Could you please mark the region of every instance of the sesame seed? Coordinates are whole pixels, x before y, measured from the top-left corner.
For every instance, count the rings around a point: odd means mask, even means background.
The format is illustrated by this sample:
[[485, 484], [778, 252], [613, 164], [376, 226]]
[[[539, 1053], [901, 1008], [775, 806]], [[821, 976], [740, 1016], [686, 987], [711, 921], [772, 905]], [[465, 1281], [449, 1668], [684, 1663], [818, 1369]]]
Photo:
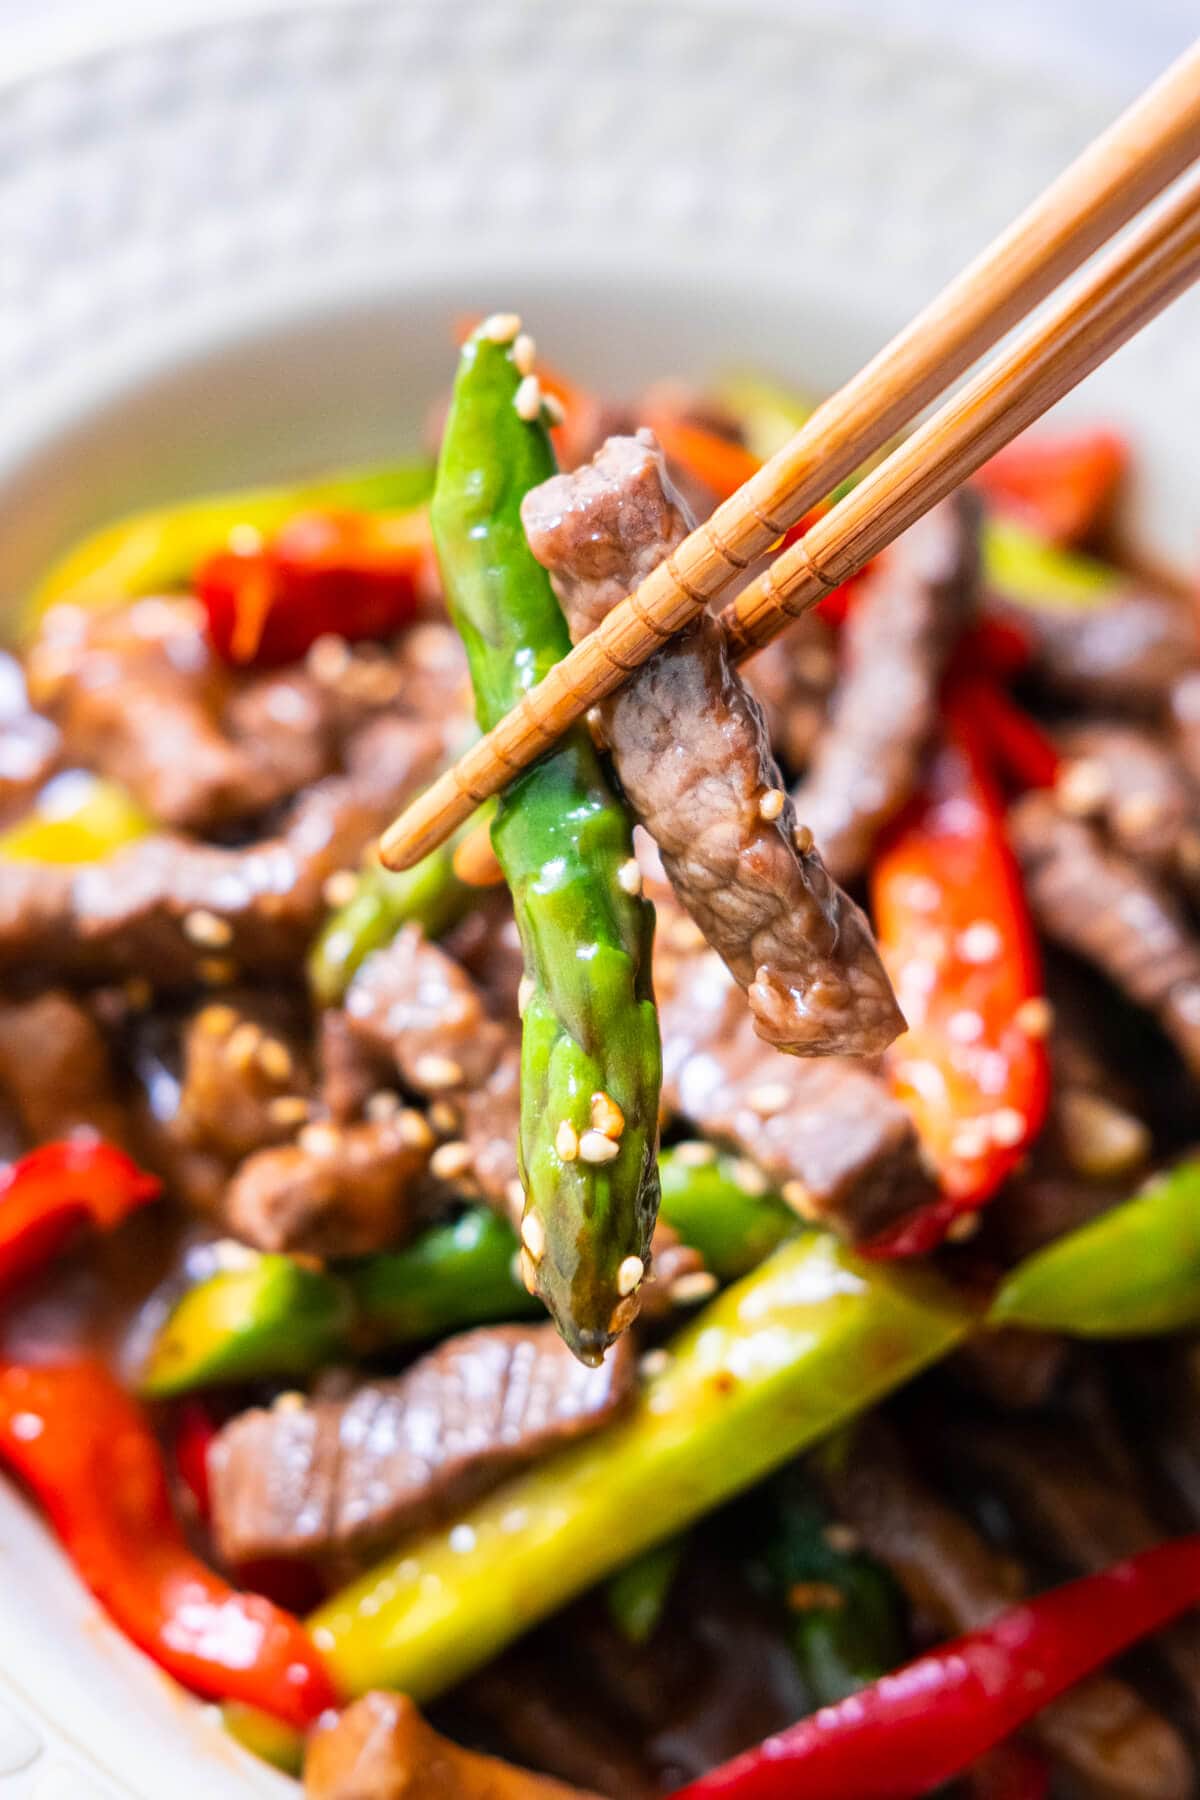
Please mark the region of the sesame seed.
[[629, 1296], [640, 1285], [645, 1273], [644, 1261], [638, 1255], [630, 1255], [623, 1259], [618, 1268], [617, 1275], [617, 1286], [619, 1294], [623, 1297]]
[[590, 1114], [592, 1127], [609, 1139], [618, 1140], [622, 1134], [625, 1126], [624, 1114], [618, 1104], [604, 1091], [596, 1091], [591, 1097], [591, 1107]]
[[848, 1555], [856, 1553], [861, 1547], [861, 1538], [854, 1528], [846, 1524], [835, 1521], [829, 1524], [821, 1534], [827, 1546], [837, 1554]]
[[635, 858], [630, 858], [622, 863], [617, 873], [618, 884], [627, 895], [636, 896], [641, 895], [643, 883], [641, 870]]
[[1026, 1035], [1035, 1039], [1045, 1038], [1052, 1028], [1054, 1020], [1053, 1008], [1050, 1002], [1043, 996], [1034, 996], [1021, 1003], [1014, 1014], [1014, 1021], [1019, 1029]]
[[557, 427], [564, 422], [566, 415], [566, 409], [558, 396], [551, 392], [544, 392], [542, 399], [542, 408], [548, 424], [553, 427]]
[[283, 1414], [293, 1414], [303, 1412], [306, 1406], [306, 1399], [303, 1393], [295, 1390], [290, 1390], [279, 1394], [272, 1403], [272, 1412]]
[[529, 975], [522, 975], [518, 987], [517, 1003], [519, 1016], [523, 1018], [535, 991], [535, 982]]
[[950, 1142], [951, 1153], [957, 1158], [972, 1160], [981, 1156], [988, 1150], [990, 1139], [990, 1132], [985, 1122], [977, 1120], [965, 1123], [956, 1131]]
[[734, 1180], [743, 1191], [753, 1196], [759, 1196], [766, 1193], [770, 1185], [766, 1177], [756, 1164], [746, 1158], [736, 1158], [732, 1165], [731, 1172]]
[[520, 315], [514, 312], [498, 312], [487, 316], [479, 327], [479, 334], [490, 341], [501, 345], [509, 343], [516, 339], [522, 328], [522, 321]]
[[541, 413], [542, 399], [540, 384], [536, 375], [531, 374], [522, 379], [516, 391], [513, 404], [519, 417], [526, 422], [532, 422], [538, 419]]
[[222, 1272], [242, 1272], [256, 1267], [260, 1258], [260, 1253], [249, 1246], [233, 1238], [222, 1238], [211, 1246], [210, 1255], [215, 1267]]
[[323, 1159], [329, 1158], [337, 1154], [341, 1146], [341, 1136], [334, 1127], [324, 1122], [315, 1122], [305, 1126], [299, 1135], [297, 1141], [299, 1146], [306, 1154]]
[[1066, 765], [1059, 774], [1055, 787], [1056, 798], [1060, 807], [1073, 816], [1084, 817], [1094, 813], [1102, 807], [1111, 790], [1110, 776], [1103, 765], [1095, 759], [1081, 758]]
[[286, 1046], [278, 1039], [266, 1038], [259, 1047], [257, 1060], [261, 1069], [270, 1079], [281, 1082], [286, 1080], [291, 1075], [293, 1068], [292, 1058]]
[[521, 1236], [522, 1242], [535, 1263], [541, 1260], [545, 1249], [545, 1229], [541, 1219], [536, 1213], [531, 1211], [526, 1213], [521, 1226]]
[[201, 979], [206, 985], [214, 987], [231, 985], [236, 978], [238, 972], [236, 963], [232, 958], [218, 957], [205, 957], [198, 962], [197, 971]]
[[839, 1611], [845, 1606], [845, 1595], [834, 1583], [817, 1580], [795, 1582], [788, 1588], [787, 1603], [791, 1611], [803, 1613], [813, 1611]]
[[317, 681], [324, 684], [332, 684], [341, 680], [350, 666], [351, 653], [345, 638], [335, 633], [326, 633], [317, 638], [308, 650], [305, 661], [308, 672]]
[[746, 1096], [746, 1101], [750, 1108], [762, 1117], [767, 1118], [779, 1113], [787, 1107], [791, 1096], [788, 1086], [781, 1082], [762, 1084], [750, 1090]]
[[309, 1102], [300, 1095], [283, 1095], [272, 1098], [267, 1107], [267, 1115], [272, 1124], [284, 1127], [304, 1124], [309, 1115]]
[[592, 1165], [606, 1164], [616, 1159], [620, 1152], [620, 1145], [597, 1130], [586, 1130], [579, 1138], [579, 1157], [585, 1162]]
[[340, 908], [350, 903], [356, 896], [358, 889], [358, 877], [351, 869], [337, 870], [327, 878], [323, 885], [322, 894], [325, 904], [331, 908]]
[[793, 834], [793, 844], [800, 855], [807, 855], [812, 851], [814, 844], [814, 837], [810, 828], [803, 824], [798, 824]]
[[967, 1242], [977, 1234], [982, 1222], [978, 1211], [966, 1211], [957, 1215], [947, 1227], [946, 1234], [949, 1241], [956, 1243]]
[[413, 1066], [413, 1078], [417, 1086], [432, 1090], [445, 1089], [460, 1085], [465, 1077], [460, 1065], [452, 1059], [436, 1053], [425, 1053], [418, 1057]]
[[689, 1304], [709, 1298], [716, 1290], [718, 1285], [716, 1276], [707, 1270], [696, 1270], [684, 1274], [678, 1277], [669, 1289], [670, 1299], [677, 1304]]
[[579, 1156], [580, 1144], [579, 1136], [571, 1122], [564, 1119], [559, 1123], [555, 1137], [555, 1150], [560, 1159], [565, 1162], [572, 1162]]
[[665, 1374], [670, 1366], [671, 1360], [669, 1352], [665, 1348], [657, 1347], [646, 1352], [639, 1361], [638, 1369], [641, 1379], [645, 1381], [653, 1381]]
[[509, 1207], [515, 1213], [519, 1213], [525, 1204], [525, 1195], [522, 1181], [517, 1177], [513, 1177], [506, 1184], [505, 1192]]
[[786, 1204], [802, 1218], [809, 1222], [815, 1221], [819, 1216], [819, 1208], [807, 1184], [797, 1178], [792, 1178], [783, 1184], [781, 1196]]
[[536, 1293], [536, 1266], [526, 1249], [522, 1249], [519, 1253], [518, 1264], [521, 1281], [528, 1292], [532, 1294]]
[[527, 332], [521, 332], [516, 336], [512, 346], [512, 361], [519, 374], [523, 377], [533, 373], [536, 359], [536, 344], [534, 338]]
[[431, 1173], [439, 1179], [450, 1181], [460, 1178], [470, 1169], [473, 1159], [471, 1148], [464, 1140], [453, 1140], [440, 1145], [433, 1151], [429, 1165]]
[[407, 1147], [424, 1150], [430, 1149], [435, 1141], [434, 1134], [428, 1122], [421, 1113], [411, 1108], [406, 1108], [399, 1115], [396, 1121], [401, 1140]]
[[461, 1127], [460, 1115], [458, 1109], [446, 1100], [437, 1100], [431, 1104], [429, 1111], [429, 1123], [440, 1136], [451, 1137], [457, 1134]]
[[1011, 1148], [1021, 1143], [1027, 1134], [1027, 1123], [1022, 1114], [1013, 1107], [1001, 1107], [992, 1113], [990, 1120], [990, 1133], [993, 1140], [1000, 1147]]
[[682, 1167], [695, 1168], [711, 1165], [717, 1158], [716, 1146], [706, 1142], [694, 1140], [680, 1143], [673, 1148], [672, 1155]]
[[1116, 808], [1114, 823], [1120, 832], [1130, 835], [1138, 835], [1161, 823], [1167, 810], [1161, 796], [1149, 791], [1141, 791], [1128, 795]]
[[228, 1041], [225, 1051], [225, 1059], [233, 1068], [245, 1072], [255, 1060], [262, 1042], [262, 1033], [260, 1027], [251, 1021], [245, 1021], [236, 1027]]
[[783, 790], [779, 788], [769, 788], [761, 795], [758, 805], [758, 811], [761, 818], [767, 822], [774, 822], [779, 818], [783, 811], [785, 803], [785, 796]]
[[194, 909], [183, 917], [183, 932], [193, 944], [206, 948], [221, 948], [232, 942], [233, 930], [229, 923], [207, 909]]
[[400, 1097], [392, 1090], [380, 1089], [370, 1094], [364, 1104], [364, 1115], [370, 1120], [377, 1122], [396, 1116], [400, 1108]]

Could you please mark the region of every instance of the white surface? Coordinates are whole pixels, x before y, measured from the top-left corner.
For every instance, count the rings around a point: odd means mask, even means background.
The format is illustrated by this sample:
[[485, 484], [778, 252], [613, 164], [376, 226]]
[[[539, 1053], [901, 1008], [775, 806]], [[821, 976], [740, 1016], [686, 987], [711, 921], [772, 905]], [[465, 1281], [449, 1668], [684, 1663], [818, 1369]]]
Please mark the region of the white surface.
[[[206, 0], [209, 23], [0, 89], [0, 569], [15, 593], [64, 539], [129, 504], [336, 458], [404, 453], [448, 371], [448, 321], [458, 312], [517, 304], [558, 359], [595, 381], [631, 387], [649, 374], [755, 361], [818, 390], [847, 373], [1027, 200], [1111, 114], [1107, 98], [845, 25], [826, 25], [779, 0], [721, 15], [714, 0], [567, 6], [560, 0], [371, 0], [238, 24], [226, 0]], [[0, 1487], [0, 1800], [123, 1794], [143, 1800], [222, 1800], [289, 1790], [236, 1755], [204, 1712], [184, 1700], [97, 1617], [32, 1513]], [[1193, 423], [1200, 414], [1200, 312], [1189, 300], [1096, 377], [1079, 405], [1130, 427], [1152, 477], [1144, 516], [1160, 541], [1188, 551], [1200, 526]]]

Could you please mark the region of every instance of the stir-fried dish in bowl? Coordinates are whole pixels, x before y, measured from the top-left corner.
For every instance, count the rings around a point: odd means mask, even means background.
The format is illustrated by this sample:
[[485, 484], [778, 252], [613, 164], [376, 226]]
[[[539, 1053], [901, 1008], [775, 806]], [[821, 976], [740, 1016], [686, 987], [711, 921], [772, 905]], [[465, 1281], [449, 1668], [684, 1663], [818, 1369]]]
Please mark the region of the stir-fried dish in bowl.
[[803, 403], [757, 376], [606, 400], [549, 371], [515, 315], [492, 315], [466, 338], [453, 394], [434, 424], [439, 458], [198, 501], [117, 523], [66, 555], [31, 599], [20, 644], [0, 665], [0, 1460], [37, 1502], [114, 1624], [317, 1800], [519, 1800], [571, 1795], [844, 1798], [925, 1793], [1183, 1800], [1200, 1770], [1199, 1479], [1200, 1169], [1191, 1145], [1200, 1060], [1200, 643], [1187, 599], [1112, 559], [1107, 524], [1127, 456], [1104, 430], [1022, 439], [740, 671], [712, 618], [691, 625], [442, 848], [402, 875], [381, 868], [375, 846], [392, 817], [585, 635], [798, 425]]

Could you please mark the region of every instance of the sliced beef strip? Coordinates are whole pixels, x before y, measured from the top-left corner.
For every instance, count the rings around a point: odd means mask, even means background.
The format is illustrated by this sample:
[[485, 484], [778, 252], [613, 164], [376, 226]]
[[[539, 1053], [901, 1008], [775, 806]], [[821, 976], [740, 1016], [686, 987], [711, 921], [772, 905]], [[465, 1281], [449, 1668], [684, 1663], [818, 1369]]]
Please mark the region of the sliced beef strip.
[[828, 703], [837, 681], [838, 669], [834, 635], [830, 627], [814, 612], [804, 615], [759, 652], [741, 669], [742, 677], [763, 710], [771, 744], [781, 763], [794, 775], [806, 768], [825, 723]]
[[27, 658], [33, 698], [59, 724], [67, 756], [127, 785], [155, 819], [172, 827], [205, 830], [261, 812], [333, 768], [334, 743], [319, 689], [299, 671], [254, 680], [243, 690], [210, 649], [202, 608], [188, 598], [149, 598], [98, 613], [64, 604], [47, 613]]
[[1106, 721], [1088, 721], [1071, 725], [1059, 732], [1059, 745], [1066, 759], [1056, 789], [1060, 807], [1075, 816], [1098, 821], [1116, 847], [1194, 893], [1200, 892], [1200, 791], [1166, 740], [1142, 726]]
[[978, 587], [978, 510], [964, 489], [928, 513], [877, 560], [856, 596], [843, 630], [841, 675], [825, 730], [817, 742], [807, 776], [794, 795], [796, 807], [836, 879], [849, 882], [863, 873], [879, 831], [900, 809], [915, 789], [925, 752], [938, 722], [940, 685], [950, 654], [974, 610]]
[[[629, 803], [656, 842], [675, 893], [748, 995], [756, 1026], [764, 1040], [800, 1055], [879, 1054], [904, 1026], [864, 915], [832, 881], [808, 833], [800, 833], [771, 751], [761, 710], [727, 658], [720, 626], [706, 614], [669, 642], [600, 707], [601, 727]], [[642, 431], [634, 437], [610, 438], [589, 464], [570, 475], [556, 476], [525, 496], [521, 515], [534, 555], [549, 569], [575, 641], [584, 637], [678, 545], [690, 527], [652, 434]]]
[[29, 1146], [59, 1138], [83, 1128], [125, 1147], [130, 1143], [131, 1118], [120, 1092], [107, 1041], [92, 1013], [77, 999], [56, 989], [26, 1001], [0, 1002], [0, 1091], [12, 1105]]
[[52, 721], [33, 709], [29, 700], [24, 671], [18, 660], [8, 652], [0, 650], [0, 821], [6, 822], [25, 808], [58, 763], [61, 745], [60, 734]]
[[[913, 1605], [947, 1636], [981, 1627], [1023, 1595], [1026, 1580], [1018, 1564], [1000, 1554], [916, 1475], [893, 1433], [879, 1420], [857, 1430], [847, 1457], [824, 1459], [817, 1472], [837, 1513], [857, 1532], [867, 1550], [890, 1569]], [[1095, 1800], [1184, 1800], [1195, 1791], [1190, 1754], [1179, 1735], [1122, 1680], [1102, 1674], [1084, 1681], [1033, 1718], [1028, 1731]]]
[[209, 1452], [215, 1538], [222, 1557], [233, 1562], [264, 1556], [311, 1557], [368, 1548], [454, 1512], [517, 1468], [610, 1421], [633, 1396], [635, 1354], [628, 1339], [620, 1341], [596, 1369], [580, 1365], [548, 1325], [488, 1327], [450, 1338], [395, 1379], [364, 1383], [350, 1399], [249, 1411], [222, 1428]]
[[779, 1186], [796, 1209], [854, 1242], [869, 1239], [932, 1199], [935, 1188], [921, 1160], [911, 1117], [870, 1067], [840, 1058], [802, 1059], [781, 1056], [758, 1038], [745, 999], [717, 955], [697, 945], [696, 927], [681, 913], [661, 904], [654, 968], [663, 1044], [663, 1096], [668, 1109], [707, 1134], [740, 1150]]
[[331, 1722], [321, 1723], [308, 1742], [304, 1772], [304, 1791], [310, 1800], [590, 1800], [586, 1791], [525, 1771], [502, 1761], [461, 1748], [426, 1724], [412, 1701], [399, 1693], [374, 1691], [362, 1696]]
[[303, 1105], [312, 1085], [298, 1022], [277, 999], [243, 995], [234, 1000], [206, 1004], [193, 1013], [183, 1029], [181, 1086], [171, 1128], [178, 1143], [185, 1148], [210, 1151], [233, 1162], [260, 1149], [286, 1142], [304, 1120]]
[[1196, 664], [1198, 652], [1196, 626], [1187, 605], [1170, 595], [1134, 585], [1106, 605], [1021, 606], [990, 593], [985, 600], [988, 613], [1014, 626], [1031, 645], [1036, 676], [1057, 695], [1089, 707], [1143, 716], [1161, 714], [1182, 671]]
[[1200, 941], [1173, 896], [1126, 857], [1108, 847], [1094, 827], [1062, 813], [1048, 793], [1033, 793], [1021, 800], [1010, 812], [1011, 837], [1024, 871], [1027, 895], [1039, 926], [1053, 942], [1095, 964], [1131, 1000], [1155, 1014], [1193, 1074], [1200, 1074]]
[[435, 1137], [420, 1115], [398, 1109], [389, 1116], [341, 1126], [324, 1120], [302, 1127], [295, 1142], [258, 1151], [241, 1162], [225, 1190], [220, 1208], [225, 1225], [234, 1237], [261, 1250], [301, 1253], [323, 1258], [352, 1257], [395, 1246], [409, 1236], [415, 1222], [418, 1185], [427, 1168]]
[[322, 888], [329, 875], [357, 862], [364, 848], [412, 793], [428, 782], [444, 758], [447, 743], [445, 723], [383, 717], [364, 726], [348, 748], [346, 773], [320, 781], [298, 798], [279, 835], [241, 848], [221, 847], [166, 833], [141, 839], [102, 861], [80, 867], [29, 862], [11, 865], [0, 888], [0, 976], [35, 966], [44, 972], [94, 980], [144, 977], [157, 986], [176, 989], [243, 970], [257, 979], [293, 972], [323, 912]]
[[1179, 755], [1194, 782], [1200, 783], [1200, 668], [1186, 670], [1173, 684], [1168, 695], [1168, 718], [1173, 730], [1174, 738]]
[[[1144, 1497], [1128, 1484], [1128, 1469], [1108, 1469], [1088, 1436], [1057, 1418], [1053, 1424], [1031, 1420], [998, 1428], [976, 1420], [955, 1422], [954, 1448], [991, 1489], [998, 1489], [1024, 1529], [1027, 1551], [1057, 1565], [1065, 1576], [1098, 1572], [1154, 1546], [1170, 1534], [1154, 1516]], [[1192, 1732], [1200, 1725], [1200, 1622], [1189, 1616], [1156, 1634], [1149, 1643], [1176, 1681], [1186, 1701]]]

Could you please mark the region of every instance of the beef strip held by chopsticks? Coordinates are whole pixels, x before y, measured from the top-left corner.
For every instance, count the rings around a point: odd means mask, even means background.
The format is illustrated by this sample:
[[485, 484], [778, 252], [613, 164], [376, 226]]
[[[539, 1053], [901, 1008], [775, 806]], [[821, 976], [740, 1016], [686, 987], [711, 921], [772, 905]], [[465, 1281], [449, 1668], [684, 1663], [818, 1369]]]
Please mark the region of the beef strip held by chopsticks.
[[[784, 793], [759, 708], [727, 658], [720, 630], [703, 615], [649, 659], [601, 708], [602, 725], [630, 805], [655, 839], [677, 895], [747, 993], [759, 1034], [783, 1050], [803, 1055], [880, 1053], [904, 1025], [862, 911], [836, 887]], [[534, 555], [550, 572], [576, 643], [686, 537], [691, 525], [651, 432], [631, 437], [610, 438], [589, 464], [531, 490], [522, 504], [522, 518]]]

